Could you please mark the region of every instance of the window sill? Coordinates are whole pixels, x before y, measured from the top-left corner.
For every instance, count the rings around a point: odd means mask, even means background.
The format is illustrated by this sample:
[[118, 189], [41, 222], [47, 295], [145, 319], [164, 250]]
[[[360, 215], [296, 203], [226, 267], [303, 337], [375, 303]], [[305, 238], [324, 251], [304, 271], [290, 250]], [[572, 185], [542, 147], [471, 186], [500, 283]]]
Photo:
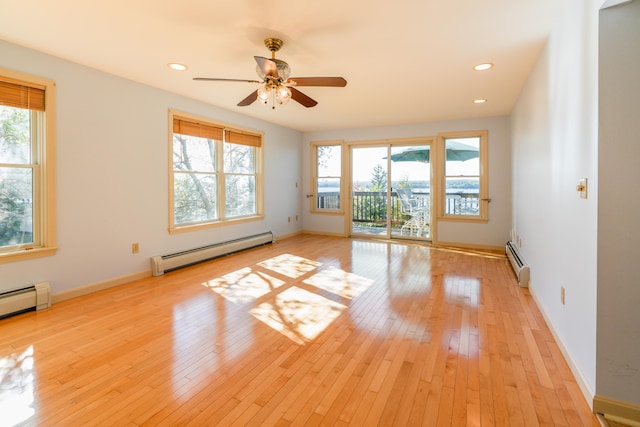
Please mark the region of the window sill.
[[256, 216], [251, 216], [214, 222], [188, 225], [183, 226], [171, 227], [169, 229], [169, 234], [176, 234], [218, 227], [225, 226], [247, 222], [250, 222], [264, 219], [264, 215], [254, 215]]
[[58, 247], [45, 247], [42, 248], [25, 249], [13, 252], [0, 253], [0, 264], [20, 261], [37, 258], [51, 256], [55, 255]]
[[310, 210], [311, 214], [327, 215], [342, 216], [344, 215], [344, 211], [342, 210]]

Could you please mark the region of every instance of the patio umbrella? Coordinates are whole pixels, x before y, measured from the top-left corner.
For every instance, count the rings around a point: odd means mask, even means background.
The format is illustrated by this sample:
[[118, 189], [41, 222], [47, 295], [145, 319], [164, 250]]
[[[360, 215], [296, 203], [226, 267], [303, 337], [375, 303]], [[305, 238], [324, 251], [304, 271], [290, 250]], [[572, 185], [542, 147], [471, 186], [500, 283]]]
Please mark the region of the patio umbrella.
[[[449, 161], [464, 161], [479, 157], [479, 153], [478, 148], [456, 141], [447, 141], [446, 160]], [[415, 148], [410, 148], [399, 153], [391, 154], [391, 161], [412, 161], [428, 163], [430, 160], [430, 149], [427, 147], [417, 147]]]

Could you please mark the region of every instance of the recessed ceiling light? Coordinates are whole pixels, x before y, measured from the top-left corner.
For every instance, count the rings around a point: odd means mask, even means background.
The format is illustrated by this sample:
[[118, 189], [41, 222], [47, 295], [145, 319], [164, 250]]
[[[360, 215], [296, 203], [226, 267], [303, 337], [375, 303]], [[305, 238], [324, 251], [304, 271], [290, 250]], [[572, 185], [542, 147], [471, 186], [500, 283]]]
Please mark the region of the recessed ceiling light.
[[473, 102], [476, 104], [482, 104], [487, 102], [487, 100], [485, 99], [475, 99]]
[[491, 63], [482, 63], [477, 65], [474, 68], [474, 70], [478, 71], [482, 71], [487, 70], [493, 67], [495, 65]]
[[178, 63], [170, 63], [169, 62], [168, 67], [172, 69], [172, 70], [183, 71], [187, 70], [188, 67], [186, 65]]

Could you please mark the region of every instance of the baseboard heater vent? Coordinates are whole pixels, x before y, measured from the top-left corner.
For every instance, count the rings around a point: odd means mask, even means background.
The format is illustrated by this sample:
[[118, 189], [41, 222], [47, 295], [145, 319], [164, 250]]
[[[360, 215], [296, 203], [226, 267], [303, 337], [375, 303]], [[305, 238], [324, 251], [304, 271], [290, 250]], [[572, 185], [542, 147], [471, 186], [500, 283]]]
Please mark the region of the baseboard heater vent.
[[160, 276], [166, 272], [233, 253], [266, 244], [274, 242], [274, 238], [273, 233], [269, 231], [264, 233], [192, 249], [159, 256], [155, 256], [151, 258], [151, 267], [153, 276]]
[[3, 291], [0, 291], [0, 319], [8, 317], [32, 310], [40, 310], [51, 306], [51, 295], [49, 282], [43, 282]]
[[513, 242], [509, 241], [506, 244], [505, 251], [506, 255], [509, 260], [517, 278], [519, 286], [524, 287], [528, 287], [530, 278], [530, 269], [528, 265], [524, 260], [518, 250], [516, 246]]

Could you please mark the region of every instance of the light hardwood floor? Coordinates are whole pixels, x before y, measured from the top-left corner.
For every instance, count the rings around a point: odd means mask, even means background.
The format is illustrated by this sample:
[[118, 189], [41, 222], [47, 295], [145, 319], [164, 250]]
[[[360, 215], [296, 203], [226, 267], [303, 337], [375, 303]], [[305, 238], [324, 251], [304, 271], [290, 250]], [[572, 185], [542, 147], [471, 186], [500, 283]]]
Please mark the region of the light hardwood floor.
[[599, 426], [528, 291], [518, 287], [505, 257], [397, 243], [302, 235], [270, 245], [59, 303], [46, 310], [0, 320], [0, 417], [30, 425], [59, 426], [212, 425], [287, 426], [292, 425], [415, 426], [483, 426], [536, 425]]

